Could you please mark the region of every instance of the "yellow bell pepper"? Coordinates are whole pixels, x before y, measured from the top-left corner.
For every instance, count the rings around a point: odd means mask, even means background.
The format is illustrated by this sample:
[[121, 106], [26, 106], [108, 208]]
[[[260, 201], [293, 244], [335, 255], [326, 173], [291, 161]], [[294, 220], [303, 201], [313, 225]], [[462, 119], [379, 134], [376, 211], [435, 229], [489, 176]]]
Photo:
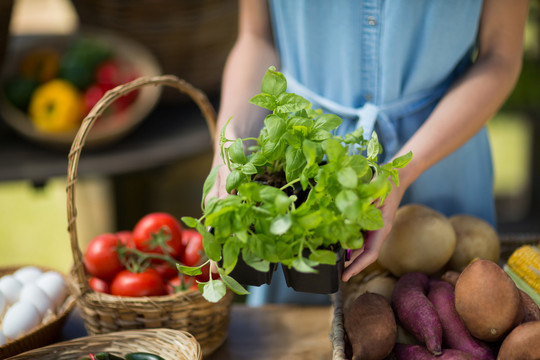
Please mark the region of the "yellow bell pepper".
[[77, 127], [81, 122], [83, 118], [83, 103], [82, 96], [78, 89], [68, 81], [60, 79], [54, 79], [38, 87], [35, 91], [31, 99], [29, 107], [29, 115], [37, 129], [43, 132], [54, 133], [69, 131]]

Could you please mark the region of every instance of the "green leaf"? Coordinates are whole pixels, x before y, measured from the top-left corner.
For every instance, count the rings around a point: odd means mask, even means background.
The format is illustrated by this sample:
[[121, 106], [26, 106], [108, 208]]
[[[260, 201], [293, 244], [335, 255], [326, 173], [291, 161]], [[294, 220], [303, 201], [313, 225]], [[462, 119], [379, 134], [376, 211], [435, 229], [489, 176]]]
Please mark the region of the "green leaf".
[[382, 152], [382, 148], [378, 140], [378, 137], [375, 131], [373, 131], [372, 136], [368, 143], [367, 153], [367, 157], [372, 160], [376, 160], [378, 154]]
[[239, 186], [243, 181], [246, 178], [244, 174], [239, 171], [235, 170], [230, 173], [227, 177], [226, 182], [226, 189], [229, 194], [234, 189], [238, 189]]
[[223, 249], [223, 267], [226, 268], [232, 268], [236, 265], [237, 261], [240, 251], [240, 247], [238, 243], [233, 239], [231, 238], [224, 244]]
[[402, 168], [404, 167], [411, 161], [412, 157], [412, 153], [410, 150], [408, 153], [399, 157], [394, 159], [392, 162], [392, 166], [395, 168]]
[[218, 268], [218, 272], [220, 276], [220, 277], [226, 285], [228, 287], [235, 293], [239, 295], [245, 295], [249, 294], [249, 291], [248, 291], [240, 284], [233, 278], [230, 276], [225, 274], [222, 270]]
[[322, 223], [324, 219], [320, 211], [313, 211], [308, 213], [308, 214], [298, 218], [297, 220], [300, 225], [307, 230], [315, 229], [318, 226]]
[[278, 217], [273, 220], [271, 224], [270, 231], [273, 235], [279, 236], [282, 235], [288, 231], [292, 225], [292, 221], [290, 217], [291, 216], [287, 214]]
[[221, 259], [221, 246], [217, 240], [216, 242], [215, 236], [209, 232], [205, 232], [201, 235], [203, 235], [203, 247], [205, 252], [209, 258], [217, 262]]
[[307, 166], [311, 166], [315, 164], [317, 159], [317, 146], [314, 142], [307, 139], [304, 139], [302, 148], [304, 156], [307, 162]]
[[223, 165], [217, 165], [219, 166], [214, 167], [209, 174], [205, 180], [205, 181], [203, 185], [203, 193], [201, 205], [201, 209], [203, 209], [204, 211], [204, 206], [205, 200], [207, 196], [210, 191], [214, 186], [218, 174], [219, 168]]
[[249, 163], [250, 163], [257, 167], [261, 167], [267, 164], [267, 160], [265, 156], [264, 156], [262, 152], [257, 151], [257, 152], [252, 153], [249, 157]]
[[181, 216], [181, 220], [187, 227], [194, 228], [196, 227], [198, 222], [195, 218], [187, 216], [183, 216], [182, 218]]
[[245, 164], [247, 162], [247, 158], [244, 152], [243, 143], [242, 139], [238, 138], [234, 142], [228, 149], [228, 153], [231, 160], [235, 163], [241, 164]]
[[303, 167], [306, 163], [305, 157], [303, 153], [302, 149], [296, 149], [292, 147], [288, 147], [286, 151], [286, 166], [285, 170], [286, 178], [288, 182], [293, 180], [298, 177], [301, 172]]
[[296, 112], [304, 109], [310, 106], [310, 102], [301, 96], [291, 93], [284, 93], [278, 96], [277, 101], [278, 105], [275, 110], [278, 113], [285, 113]]
[[266, 93], [256, 95], [250, 99], [249, 103], [260, 107], [263, 108], [273, 111], [276, 109], [277, 105], [276, 99], [275, 97], [271, 95]]
[[257, 256], [248, 249], [244, 248], [242, 251], [242, 257], [245, 263], [249, 266], [257, 270], [262, 272], [266, 272], [270, 270], [269, 264], [270, 266], [269, 261], [265, 260], [262, 259]]
[[267, 130], [268, 139], [272, 141], [278, 141], [283, 134], [286, 130], [286, 122], [280, 117], [274, 114], [271, 114], [266, 117], [264, 121], [266, 130]]
[[339, 162], [342, 157], [345, 156], [345, 150], [341, 144], [336, 139], [330, 138], [331, 139], [327, 139], [324, 143], [326, 153], [328, 157], [329, 162]]
[[241, 171], [243, 174], [248, 176], [251, 175], [257, 174], [257, 169], [254, 164], [250, 163], [246, 163], [241, 167]]
[[334, 130], [342, 123], [342, 119], [338, 116], [334, 114], [324, 114], [320, 116], [315, 120], [314, 129], [315, 130], [324, 130], [330, 132]]
[[380, 229], [384, 226], [384, 222], [380, 210], [373, 205], [371, 205], [364, 211], [362, 216], [358, 220], [361, 227], [366, 230], [376, 230]]
[[263, 154], [270, 162], [275, 160], [281, 158], [285, 151], [286, 145], [282, 137], [281, 139], [280, 139], [276, 141], [271, 141], [269, 140], [263, 143], [262, 148], [262, 152]]
[[274, 66], [270, 66], [266, 72], [262, 80], [261, 87], [261, 93], [266, 93], [272, 95], [276, 97], [280, 95], [286, 91], [287, 87], [287, 81], [284, 75], [276, 70]]
[[183, 274], [190, 276], [194, 276], [202, 274], [202, 267], [206, 265], [206, 263], [197, 267], [190, 267], [179, 264], [176, 265], [178, 271], [182, 273]]
[[309, 138], [314, 141], [322, 141], [332, 137], [333, 136], [329, 131], [318, 129], [313, 129], [311, 133], [310, 134]]
[[309, 265], [304, 258], [300, 257], [299, 258], [295, 258], [292, 263], [292, 267], [296, 270], [303, 273], [317, 273], [318, 271]]
[[330, 250], [318, 249], [310, 254], [309, 259], [317, 262], [323, 264], [334, 265], [336, 262], [336, 254], [335, 252]]
[[340, 170], [336, 173], [338, 181], [343, 187], [347, 188], [352, 189], [356, 188], [358, 184], [358, 180], [357, 173], [350, 167], [346, 167], [339, 169]]
[[341, 212], [346, 218], [351, 219], [355, 219], [362, 216], [362, 209], [357, 195], [351, 190], [344, 190], [337, 194], [335, 201], [336, 205]]
[[226, 286], [223, 281], [217, 280], [211, 280], [204, 285], [203, 290], [203, 296], [206, 300], [210, 302], [215, 303], [222, 299], [226, 293]]

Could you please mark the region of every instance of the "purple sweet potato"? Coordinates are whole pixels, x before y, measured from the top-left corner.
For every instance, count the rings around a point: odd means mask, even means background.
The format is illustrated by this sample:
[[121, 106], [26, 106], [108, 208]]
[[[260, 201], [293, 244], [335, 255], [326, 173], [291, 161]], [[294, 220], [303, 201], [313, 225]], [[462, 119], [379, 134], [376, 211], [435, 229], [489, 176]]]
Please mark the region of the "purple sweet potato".
[[472, 355], [463, 351], [454, 349], [443, 349], [441, 355], [436, 356], [432, 354], [428, 349], [423, 346], [419, 345], [409, 345], [397, 343], [394, 349], [394, 353], [398, 360], [476, 360], [476, 358]]
[[391, 353], [396, 342], [397, 334], [397, 326], [395, 316], [389, 302], [384, 296], [373, 293], [364, 293], [352, 302], [344, 314], [344, 325], [347, 335], [352, 347], [352, 360], [382, 360]]
[[469, 353], [479, 360], [494, 360], [494, 355], [490, 348], [479, 340], [474, 338], [469, 332], [460, 318], [455, 308], [455, 299], [453, 286], [447, 282], [434, 280], [430, 282], [430, 289], [428, 293], [428, 298], [434, 306], [440, 319], [443, 330], [443, 343], [445, 347], [460, 350]]
[[535, 302], [527, 293], [520, 289], [519, 289], [521, 301], [524, 311], [524, 317], [522, 323], [540, 320], [540, 308]]
[[434, 355], [440, 355], [442, 348], [442, 328], [440, 320], [434, 307], [427, 297], [427, 293], [429, 286], [429, 279], [427, 275], [419, 272], [411, 272], [400, 277], [396, 283], [392, 297], [392, 306], [402, 326], [414, 336], [422, 343], [426, 345], [427, 349]]

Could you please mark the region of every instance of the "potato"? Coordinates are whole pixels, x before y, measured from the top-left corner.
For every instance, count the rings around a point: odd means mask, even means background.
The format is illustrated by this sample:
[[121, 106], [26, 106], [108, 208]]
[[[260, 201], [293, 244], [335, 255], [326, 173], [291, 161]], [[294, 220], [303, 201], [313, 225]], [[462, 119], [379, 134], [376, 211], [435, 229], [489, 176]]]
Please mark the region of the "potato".
[[498, 262], [500, 257], [500, 244], [498, 235], [494, 228], [487, 222], [477, 217], [464, 214], [450, 216], [449, 220], [453, 227], [456, 234], [456, 246], [453, 254], [448, 264], [448, 269], [458, 271], [462, 271], [473, 259], [478, 258], [485, 259]]
[[519, 290], [513, 281], [499, 265], [489, 260], [477, 259], [467, 266], [460, 275], [455, 285], [455, 304], [456, 310], [471, 334], [478, 339], [486, 341], [498, 341], [516, 325], [522, 321], [524, 314]]
[[449, 220], [442, 214], [428, 207], [418, 204], [409, 204], [399, 208], [396, 214], [390, 234], [383, 244], [378, 259], [382, 266], [386, 268], [398, 277], [409, 272], [420, 272], [431, 275], [443, 268], [452, 256], [456, 243], [456, 234]]
[[396, 342], [397, 334], [397, 326], [394, 314], [389, 302], [382, 295], [369, 293], [362, 294], [355, 300], [344, 314], [344, 325], [349, 340], [352, 346], [353, 355], [352, 360], [382, 360], [391, 353]]
[[524, 360], [531, 360], [540, 359], [540, 321], [534, 321], [521, 324], [512, 330], [504, 340], [501, 345], [497, 360], [513, 360], [517, 359]]

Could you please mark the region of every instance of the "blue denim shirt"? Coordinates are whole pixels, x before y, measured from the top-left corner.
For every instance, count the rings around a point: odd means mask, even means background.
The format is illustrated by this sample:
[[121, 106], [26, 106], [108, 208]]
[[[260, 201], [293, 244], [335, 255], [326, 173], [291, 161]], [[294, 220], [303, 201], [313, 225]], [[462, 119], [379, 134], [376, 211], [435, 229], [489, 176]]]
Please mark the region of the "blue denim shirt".
[[[424, 122], [449, 87], [472, 64], [482, 5], [482, 0], [269, 0], [275, 42], [280, 58], [280, 69], [287, 78], [289, 91], [300, 94], [312, 102], [315, 107], [341, 116], [344, 121], [337, 133], [342, 135], [362, 126], [366, 138], [375, 130], [384, 148], [383, 161], [393, 156]], [[492, 159], [486, 130], [482, 129], [478, 134], [456, 151], [423, 173], [407, 190], [402, 203], [420, 203], [433, 208], [448, 216], [460, 213], [475, 215], [495, 225]], [[254, 292], [249, 302], [254, 305], [269, 301], [281, 302], [300, 298], [299, 294], [283, 290], [269, 291], [263, 287], [250, 289]], [[311, 293], [303, 300], [316, 301]], [[274, 285], [274, 279], [271, 287], [277, 288], [284, 285]]]

